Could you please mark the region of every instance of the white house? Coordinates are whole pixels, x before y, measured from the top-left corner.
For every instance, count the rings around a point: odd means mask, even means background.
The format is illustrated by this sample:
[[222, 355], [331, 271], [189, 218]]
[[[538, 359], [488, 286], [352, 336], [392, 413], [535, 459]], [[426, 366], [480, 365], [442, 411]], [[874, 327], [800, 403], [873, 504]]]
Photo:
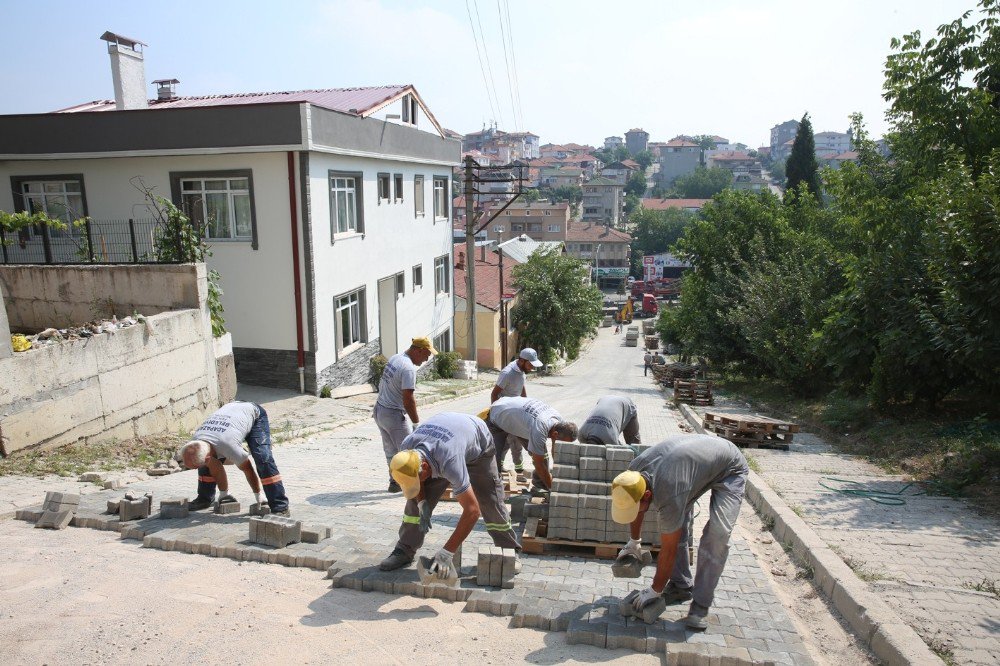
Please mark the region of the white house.
[[[221, 274], [227, 329], [232, 333], [238, 378], [242, 382], [317, 392], [323, 385], [342, 386], [367, 382], [370, 356], [403, 350], [414, 336], [431, 336], [440, 349], [452, 348], [452, 279], [451, 168], [460, 162], [460, 142], [447, 137], [412, 85], [188, 97], [174, 95], [175, 80], [161, 81], [159, 99], [145, 100], [140, 42], [106, 32], [115, 80], [116, 101], [96, 101], [51, 113], [0, 116], [0, 181], [11, 184], [0, 191], [0, 210], [44, 209], [70, 218], [85, 214], [95, 221], [149, 217], [143, 195], [131, 184], [138, 178], [205, 225], [213, 253], [207, 265]], [[24, 238], [24, 246], [38, 245], [38, 238]]]

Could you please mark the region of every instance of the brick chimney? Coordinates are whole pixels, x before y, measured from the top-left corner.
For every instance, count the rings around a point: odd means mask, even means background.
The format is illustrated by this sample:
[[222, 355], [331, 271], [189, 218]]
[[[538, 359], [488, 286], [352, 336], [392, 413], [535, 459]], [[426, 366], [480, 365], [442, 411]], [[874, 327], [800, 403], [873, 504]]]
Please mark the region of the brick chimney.
[[145, 109], [148, 105], [145, 86], [144, 59], [142, 48], [147, 45], [139, 41], [107, 31], [99, 38], [107, 42], [112, 72], [116, 106], [117, 110]]

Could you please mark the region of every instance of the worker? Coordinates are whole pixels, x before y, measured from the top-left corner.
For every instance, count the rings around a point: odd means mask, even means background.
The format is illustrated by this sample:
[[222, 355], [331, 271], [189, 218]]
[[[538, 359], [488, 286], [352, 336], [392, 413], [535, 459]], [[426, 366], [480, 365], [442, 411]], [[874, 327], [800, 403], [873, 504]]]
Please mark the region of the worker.
[[[220, 502], [235, 501], [229, 491], [225, 465], [234, 465], [244, 473], [258, 504], [262, 503], [261, 486], [272, 514], [289, 516], [289, 504], [280, 474], [273, 457], [268, 417], [264, 409], [255, 403], [238, 401], [226, 404], [206, 419], [194, 433], [193, 438], [181, 448], [179, 455], [188, 469], [198, 468], [198, 496], [187, 505], [193, 512], [212, 506], [218, 485]], [[249, 446], [249, 455], [242, 445], [244, 441]], [[252, 456], [256, 471], [250, 462]]]
[[[414, 395], [417, 369], [437, 352], [428, 337], [412, 338], [410, 347], [406, 351], [393, 355], [387, 363], [380, 378], [378, 396], [373, 411], [373, 416], [381, 435], [384, 453], [387, 465], [399, 450], [403, 441], [412, 431], [414, 426], [420, 423]], [[388, 492], [399, 492], [400, 488], [398, 484], [390, 475]]]
[[505, 503], [505, 496], [496, 465], [494, 442], [486, 423], [476, 416], [452, 412], [442, 412], [428, 419], [403, 441], [401, 451], [394, 455], [390, 463], [391, 474], [401, 487], [406, 503], [398, 541], [392, 553], [379, 564], [382, 571], [393, 570], [408, 565], [423, 544], [426, 532], [431, 529], [431, 516], [444, 491], [451, 485], [453, 497], [460, 503], [462, 513], [452, 534], [435, 556], [431, 569], [438, 577], [447, 578], [454, 565], [453, 555], [470, 533], [481, 515], [495, 546], [521, 551], [521, 546], [513, 530]]
[[547, 439], [570, 442], [576, 439], [578, 429], [574, 423], [563, 420], [560, 414], [544, 403], [536, 399], [519, 397], [499, 398], [481, 415], [486, 421], [493, 436], [496, 448], [498, 461], [504, 458], [512, 437], [522, 439], [521, 446], [527, 449], [534, 466], [532, 481], [536, 487], [551, 489], [552, 479], [548, 464]]
[[[525, 348], [520, 351], [519, 357], [504, 367], [501, 371], [491, 393], [491, 404], [502, 397], [527, 397], [525, 385], [526, 375], [531, 373], [535, 369], [543, 367], [543, 363], [539, 360], [537, 352], [531, 348]], [[519, 440], [515, 439], [511, 444], [510, 449], [515, 471], [519, 475], [523, 475], [523, 449]], [[504, 459], [498, 459], [499, 472], [504, 473]]]
[[590, 415], [579, 429], [579, 439], [580, 443], [599, 444], [608, 446], [620, 444], [620, 436], [624, 435], [625, 444], [641, 444], [636, 405], [629, 397], [611, 395], [600, 398]]
[[647, 350], [644, 355], [644, 376], [648, 376], [648, 370], [652, 367], [653, 361], [653, 355]]
[[[707, 615], [729, 551], [729, 539], [740, 512], [748, 470], [747, 461], [738, 448], [727, 440], [711, 435], [680, 435], [671, 437], [643, 452], [632, 461], [628, 470], [613, 479], [611, 494], [611, 516], [616, 523], [630, 524], [630, 539], [619, 555], [642, 558], [640, 537], [644, 516], [652, 504], [658, 512], [661, 548], [651, 586], [639, 593], [632, 605], [639, 611], [661, 594], [668, 604], [692, 600], [685, 623], [690, 629], [703, 630], [707, 627]], [[699, 543], [696, 578], [692, 579], [687, 548], [677, 546], [687, 542], [695, 502], [710, 489], [711, 495], [708, 520]]]
[[664, 356], [660, 355], [658, 351], [655, 350], [653, 358], [653, 365], [665, 365], [666, 359]]

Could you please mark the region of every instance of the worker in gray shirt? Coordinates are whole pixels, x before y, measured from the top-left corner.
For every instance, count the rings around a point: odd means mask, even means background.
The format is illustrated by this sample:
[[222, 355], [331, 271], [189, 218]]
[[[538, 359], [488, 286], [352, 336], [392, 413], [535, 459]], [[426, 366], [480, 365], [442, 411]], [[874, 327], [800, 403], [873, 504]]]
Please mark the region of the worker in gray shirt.
[[[525, 348], [520, 351], [519, 357], [507, 365], [501, 370], [491, 394], [491, 404], [496, 402], [500, 397], [527, 397], [525, 386], [526, 375], [544, 365], [539, 359], [536, 351], [531, 348]], [[519, 439], [515, 438], [510, 443], [510, 449], [515, 471], [519, 475], [523, 475], [523, 449]], [[504, 458], [499, 458], [498, 463], [500, 473], [504, 470]]]
[[393, 457], [390, 465], [392, 477], [400, 484], [406, 503], [398, 541], [393, 551], [380, 565], [381, 570], [393, 570], [409, 564], [423, 543], [426, 532], [431, 529], [431, 516], [444, 491], [451, 485], [453, 497], [460, 503], [462, 513], [452, 534], [435, 556], [431, 569], [441, 578], [446, 578], [454, 565], [453, 556], [472, 530], [479, 517], [483, 518], [488, 533], [496, 546], [520, 551], [521, 547], [513, 530], [505, 503], [505, 494], [497, 469], [493, 438], [485, 422], [476, 416], [451, 412], [443, 412], [432, 417], [420, 425], [402, 442], [402, 450]]
[[612, 395], [600, 398], [591, 414], [579, 429], [579, 439], [581, 443], [612, 445], [620, 444], [620, 436], [624, 435], [626, 444], [641, 444], [636, 405], [630, 398]]
[[522, 447], [527, 449], [533, 461], [534, 469], [532, 478], [534, 485], [550, 490], [552, 484], [552, 478], [548, 466], [548, 453], [547, 440], [572, 442], [577, 437], [577, 427], [573, 422], [564, 421], [559, 413], [549, 406], [537, 399], [517, 397], [509, 397], [499, 399], [479, 415], [486, 420], [495, 442], [498, 462], [504, 458], [510, 437], [520, 438]]
[[[387, 465], [392, 458], [400, 449], [401, 442], [412, 432], [412, 426], [420, 423], [414, 394], [415, 390], [417, 369], [437, 352], [428, 337], [412, 338], [411, 345], [406, 351], [393, 355], [386, 364], [380, 379], [378, 395], [373, 411], [373, 416], [381, 435], [384, 453]], [[394, 479], [390, 476], [388, 492], [399, 492], [400, 488]], [[410, 422], [406, 422], [409, 415]]]
[[[657, 510], [661, 535], [661, 548], [651, 586], [638, 594], [632, 604], [638, 611], [662, 594], [668, 604], [692, 600], [685, 622], [690, 629], [704, 630], [707, 626], [707, 614], [728, 555], [730, 537], [740, 512], [748, 470], [746, 459], [737, 447], [727, 440], [711, 435], [680, 435], [669, 438], [645, 451], [633, 460], [628, 471], [622, 473], [613, 480], [611, 494], [611, 516], [616, 523], [631, 525], [631, 538], [619, 555], [642, 558], [640, 536], [644, 515], [651, 505]], [[692, 579], [687, 548], [677, 546], [687, 542], [695, 502], [709, 490], [711, 494], [708, 519], [699, 543], [696, 576]]]

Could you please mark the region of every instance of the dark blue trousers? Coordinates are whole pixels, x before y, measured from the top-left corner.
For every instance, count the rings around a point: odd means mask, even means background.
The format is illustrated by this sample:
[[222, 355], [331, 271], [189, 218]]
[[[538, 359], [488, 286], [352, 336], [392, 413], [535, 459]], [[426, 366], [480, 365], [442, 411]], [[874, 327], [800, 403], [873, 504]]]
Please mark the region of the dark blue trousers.
[[[268, 417], [264, 409], [257, 404], [260, 413], [245, 439], [252, 457], [271, 511], [276, 512], [287, 510], [289, 504], [280, 474], [273, 457]], [[216, 493], [216, 482], [207, 465], [198, 468], [198, 498], [213, 501]]]

